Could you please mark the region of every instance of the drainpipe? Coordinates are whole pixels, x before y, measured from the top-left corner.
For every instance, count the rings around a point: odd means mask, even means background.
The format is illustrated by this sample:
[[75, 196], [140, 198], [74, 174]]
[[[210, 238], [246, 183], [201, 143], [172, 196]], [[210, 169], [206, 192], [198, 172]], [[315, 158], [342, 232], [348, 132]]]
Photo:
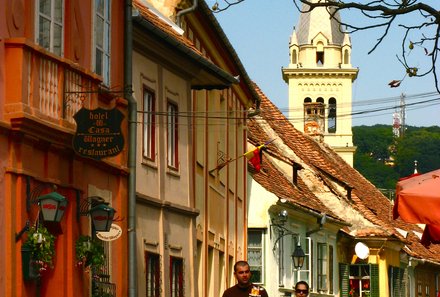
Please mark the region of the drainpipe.
[[261, 110], [260, 111], [261, 99], [258, 95], [256, 102], [256, 107], [254, 111], [249, 113], [247, 116], [249, 118], [251, 118], [255, 116], [260, 114]]
[[128, 136], [129, 140], [128, 163], [129, 174], [128, 177], [128, 219], [127, 223], [128, 239], [128, 297], [137, 297], [137, 281], [136, 258], [136, 177], [136, 149], [137, 143], [136, 139], [137, 135], [137, 103], [132, 94], [132, 52], [133, 48], [132, 37], [132, 0], [125, 0], [125, 15], [124, 38], [124, 96], [128, 103]]
[[181, 26], [181, 20], [182, 16], [189, 13], [193, 11], [197, 8], [198, 4], [198, 0], [193, 0], [193, 5], [190, 7], [186, 9], [182, 10], [177, 13], [176, 19], [176, 23], [180, 28]]

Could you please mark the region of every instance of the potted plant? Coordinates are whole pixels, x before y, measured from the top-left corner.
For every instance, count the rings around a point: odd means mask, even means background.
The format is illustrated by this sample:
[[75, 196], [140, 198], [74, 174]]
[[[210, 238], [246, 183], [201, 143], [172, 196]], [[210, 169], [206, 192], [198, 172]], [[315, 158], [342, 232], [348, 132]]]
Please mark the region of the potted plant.
[[89, 236], [81, 235], [78, 239], [75, 244], [76, 255], [77, 261], [77, 266], [90, 269], [95, 273], [101, 269], [104, 266], [106, 257], [105, 255], [104, 248], [101, 243], [97, 239], [93, 239]]
[[34, 279], [40, 276], [42, 272], [46, 271], [49, 268], [53, 268], [53, 259], [55, 255], [55, 236], [50, 233], [44, 226], [40, 225], [38, 227], [32, 226], [27, 232], [27, 238], [22, 247], [23, 270], [25, 279]]

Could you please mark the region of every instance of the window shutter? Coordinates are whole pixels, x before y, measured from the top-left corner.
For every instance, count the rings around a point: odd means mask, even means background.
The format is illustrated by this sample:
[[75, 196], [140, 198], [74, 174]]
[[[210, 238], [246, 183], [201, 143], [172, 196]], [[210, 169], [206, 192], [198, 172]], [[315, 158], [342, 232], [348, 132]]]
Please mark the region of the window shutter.
[[349, 265], [344, 263], [339, 263], [339, 269], [340, 289], [340, 296], [343, 297], [349, 297]]
[[370, 296], [373, 297], [379, 297], [379, 268], [377, 264], [370, 264]]
[[402, 276], [401, 283], [401, 287], [400, 296], [398, 297], [405, 297], [407, 296], [406, 291], [407, 291], [408, 275], [408, 270], [406, 269], [401, 268]]
[[405, 277], [405, 270], [402, 268], [390, 266], [389, 269], [389, 285], [390, 295], [393, 297], [405, 297], [406, 288]]

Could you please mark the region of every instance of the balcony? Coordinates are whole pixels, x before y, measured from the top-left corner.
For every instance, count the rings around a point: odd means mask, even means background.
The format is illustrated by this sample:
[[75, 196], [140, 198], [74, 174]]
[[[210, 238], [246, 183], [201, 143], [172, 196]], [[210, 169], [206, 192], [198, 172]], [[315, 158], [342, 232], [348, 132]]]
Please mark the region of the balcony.
[[73, 116], [83, 105], [88, 108], [97, 104], [98, 93], [101, 81], [100, 77], [89, 70], [82, 68], [71, 61], [53, 54], [47, 51], [23, 38], [5, 39], [5, 84], [2, 86], [0, 81], [0, 90], [4, 88], [3, 110], [0, 110], [0, 120], [10, 121], [13, 128], [28, 123], [36, 122], [41, 125], [63, 130], [67, 133], [73, 133], [76, 125]]

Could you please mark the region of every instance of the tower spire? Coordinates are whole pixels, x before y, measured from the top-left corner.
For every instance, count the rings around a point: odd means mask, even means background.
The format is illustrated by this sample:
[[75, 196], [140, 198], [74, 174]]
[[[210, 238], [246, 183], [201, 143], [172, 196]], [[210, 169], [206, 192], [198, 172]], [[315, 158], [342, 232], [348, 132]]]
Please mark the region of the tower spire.
[[[357, 77], [358, 69], [353, 68], [351, 64], [351, 43], [349, 34], [343, 31], [340, 25], [340, 17], [337, 11], [331, 11], [332, 17], [326, 7], [318, 7], [307, 13], [301, 13], [297, 24], [290, 38], [289, 43], [290, 62], [288, 67], [283, 69], [283, 78], [288, 83], [289, 93], [289, 118], [294, 126], [299, 130], [313, 137], [318, 141], [327, 143], [348, 163], [352, 165], [355, 148], [352, 142], [352, 123], [351, 119], [352, 91], [352, 83]], [[303, 5], [303, 11], [308, 11], [308, 7]]]

